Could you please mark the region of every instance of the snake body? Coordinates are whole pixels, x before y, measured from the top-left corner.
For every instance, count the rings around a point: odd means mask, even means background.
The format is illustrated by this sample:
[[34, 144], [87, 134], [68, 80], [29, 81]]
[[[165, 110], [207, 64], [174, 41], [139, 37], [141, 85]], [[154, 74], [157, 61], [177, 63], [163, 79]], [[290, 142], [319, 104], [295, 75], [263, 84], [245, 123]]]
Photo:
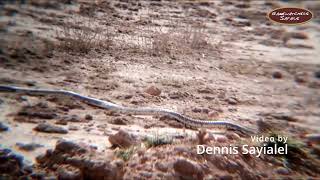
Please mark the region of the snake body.
[[165, 109], [151, 108], [135, 108], [127, 107], [90, 97], [81, 95], [77, 93], [70, 91], [62, 90], [40, 89], [36, 89], [26, 88], [11, 86], [0, 85], [0, 92], [11, 93], [15, 93], [31, 95], [60, 95], [74, 98], [84, 102], [87, 104], [108, 110], [114, 112], [126, 114], [139, 115], [157, 115], [170, 117], [180, 122], [188, 125], [194, 127], [222, 127], [240, 132], [248, 135], [256, 133], [255, 131], [249, 128], [244, 127], [234, 123], [225, 121], [214, 121], [202, 120], [194, 119], [173, 111]]

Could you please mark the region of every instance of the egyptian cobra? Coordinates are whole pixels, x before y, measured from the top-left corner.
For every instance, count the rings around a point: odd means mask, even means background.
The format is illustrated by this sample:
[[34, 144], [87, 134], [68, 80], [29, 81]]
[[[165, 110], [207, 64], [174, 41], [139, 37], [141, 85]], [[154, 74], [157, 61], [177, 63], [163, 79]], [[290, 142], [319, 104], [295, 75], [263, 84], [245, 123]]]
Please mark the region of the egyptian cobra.
[[30, 95], [60, 95], [74, 98], [84, 102], [84, 103], [101, 108], [114, 112], [127, 114], [138, 115], [153, 115], [166, 116], [176, 120], [186, 125], [193, 127], [216, 127], [220, 128], [221, 127], [239, 132], [247, 135], [256, 134], [254, 130], [250, 128], [244, 127], [234, 123], [226, 121], [214, 121], [194, 119], [173, 111], [164, 109], [152, 108], [135, 108], [127, 107], [115, 104], [110, 102], [97, 99], [81, 95], [77, 93], [71, 91], [61, 90], [41, 89], [21, 88], [23, 87], [8, 86], [0, 85], [0, 92], [9, 93], [16, 93]]

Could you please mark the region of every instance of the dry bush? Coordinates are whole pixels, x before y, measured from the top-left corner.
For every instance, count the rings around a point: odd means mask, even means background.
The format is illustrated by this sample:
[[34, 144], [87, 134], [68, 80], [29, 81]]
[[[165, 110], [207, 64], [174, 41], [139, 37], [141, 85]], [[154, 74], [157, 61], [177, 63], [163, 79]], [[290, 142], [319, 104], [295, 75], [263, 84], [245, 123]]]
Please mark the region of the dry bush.
[[182, 29], [182, 40], [184, 40], [183, 44], [187, 45], [189, 49], [197, 50], [208, 47], [209, 45], [209, 36], [206, 31], [206, 27], [205, 24], [201, 23], [195, 23], [197, 24], [187, 26], [183, 31]]
[[209, 36], [205, 29], [205, 25], [197, 23], [193, 25], [186, 25], [178, 23], [171, 21], [169, 25], [157, 27], [152, 27], [149, 25], [145, 28], [138, 29], [139, 32], [138, 37], [138, 47], [148, 54], [155, 56], [160, 56], [167, 55], [171, 56], [175, 54], [189, 54], [195, 51], [199, 51], [210, 47], [209, 40]]
[[76, 18], [72, 18], [72, 20], [65, 22], [56, 32], [59, 42], [57, 46], [58, 49], [69, 52], [82, 53], [87, 53], [93, 49], [108, 49], [112, 46], [113, 42], [114, 36], [110, 29], [101, 29], [98, 25], [94, 24], [94, 20], [89, 18], [85, 19]]
[[154, 34], [151, 39], [151, 45], [149, 50], [150, 54], [155, 55], [153, 56], [158, 56], [166, 54], [170, 55], [174, 52], [173, 51], [175, 48], [173, 38], [174, 40], [174, 35], [173, 31], [164, 32], [160, 29], [159, 31], [155, 31]]

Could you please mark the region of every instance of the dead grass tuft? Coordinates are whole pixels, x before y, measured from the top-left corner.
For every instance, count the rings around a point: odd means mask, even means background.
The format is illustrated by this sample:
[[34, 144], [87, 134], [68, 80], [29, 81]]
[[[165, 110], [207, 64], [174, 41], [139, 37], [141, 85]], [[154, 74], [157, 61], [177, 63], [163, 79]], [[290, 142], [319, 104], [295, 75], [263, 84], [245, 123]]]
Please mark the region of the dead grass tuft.
[[149, 137], [145, 138], [144, 142], [145, 142], [146, 147], [150, 148], [151, 147], [155, 147], [165, 145], [174, 143], [173, 142], [173, 138], [165, 135], [160, 135], [157, 133], [151, 137]]
[[57, 45], [57, 49], [64, 51], [78, 53], [87, 53], [94, 49], [108, 49], [112, 46], [114, 37], [110, 30], [111, 29], [101, 29], [98, 25], [94, 24], [94, 20], [87, 18], [74, 18], [64, 23], [56, 32], [57, 38], [59, 41]]
[[133, 155], [134, 154], [137, 152], [138, 148], [133, 146], [134, 147], [132, 147], [125, 149], [120, 149], [115, 152], [117, 157], [125, 161], [128, 161]]

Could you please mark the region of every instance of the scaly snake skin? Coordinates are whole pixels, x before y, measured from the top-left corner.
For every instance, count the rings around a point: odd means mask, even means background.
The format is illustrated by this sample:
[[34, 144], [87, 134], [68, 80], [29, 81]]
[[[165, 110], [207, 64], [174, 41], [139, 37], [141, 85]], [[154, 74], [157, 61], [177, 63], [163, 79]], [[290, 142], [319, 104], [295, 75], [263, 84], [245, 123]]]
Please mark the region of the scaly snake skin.
[[167, 116], [172, 118], [180, 122], [188, 125], [194, 127], [222, 127], [240, 132], [248, 135], [255, 134], [255, 131], [251, 129], [229, 122], [225, 121], [212, 121], [193, 119], [176, 112], [169, 110], [164, 109], [148, 108], [136, 108], [126, 107], [109, 102], [89, 97], [81, 95], [77, 93], [71, 91], [61, 90], [39, 89], [34, 89], [17, 87], [13, 86], [6, 86], [0, 85], [0, 92], [11, 93], [17, 93], [31, 95], [51, 95], [49, 94], [57, 95], [61, 95], [75, 98], [88, 104], [108, 110], [114, 112], [127, 114], [140, 115], [154, 115]]

